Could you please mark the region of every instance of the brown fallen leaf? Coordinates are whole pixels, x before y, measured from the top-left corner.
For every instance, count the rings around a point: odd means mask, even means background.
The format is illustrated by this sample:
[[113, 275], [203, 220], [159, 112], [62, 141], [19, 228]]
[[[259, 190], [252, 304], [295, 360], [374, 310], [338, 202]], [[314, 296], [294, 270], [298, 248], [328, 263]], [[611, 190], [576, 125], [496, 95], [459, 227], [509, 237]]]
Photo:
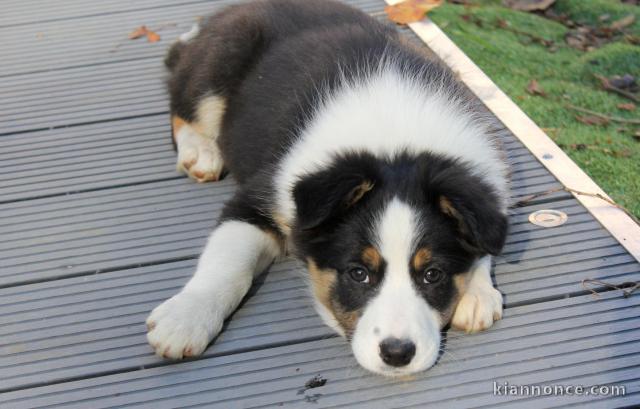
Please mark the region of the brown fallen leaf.
[[540, 86], [537, 80], [536, 79], [532, 79], [528, 85], [526, 89], [527, 92], [532, 95], [543, 96], [541, 97], [546, 97], [546, 93]]
[[638, 129], [633, 135], [633, 137], [636, 141], [640, 142], [640, 129]]
[[581, 143], [565, 145], [566, 144], [558, 144], [559, 147], [565, 150], [570, 149], [570, 150], [581, 151], [587, 150], [598, 151], [611, 156], [618, 158], [626, 158], [634, 155], [630, 149], [626, 148], [619, 150], [613, 150], [605, 147], [605, 148], [599, 146], [599, 142], [594, 144], [587, 144]]
[[549, 8], [557, 0], [503, 0], [503, 4], [507, 7], [511, 8], [515, 10], [524, 11], [536, 11], [540, 10], [543, 11]]
[[591, 115], [587, 115], [583, 116], [577, 115], [576, 118], [578, 121], [587, 125], [594, 126], [592, 125], [601, 126], [606, 125], [610, 122], [606, 118], [598, 117], [600, 116]]
[[475, 15], [473, 14], [464, 14], [460, 16], [464, 21], [475, 24], [478, 28], [483, 28], [484, 24], [483, 20], [482, 20]]
[[133, 31], [129, 34], [128, 38], [132, 40], [137, 39], [143, 36], [146, 36], [148, 43], [154, 43], [160, 41], [161, 37], [157, 33], [153, 31], [148, 29], [144, 24]]
[[627, 158], [632, 156], [632, 153], [630, 149], [626, 148], [625, 148], [621, 150], [615, 150], [611, 152], [611, 155], [618, 158]]
[[149, 30], [148, 29], [146, 35], [148, 43], [154, 43], [160, 41], [161, 37], [156, 32]]
[[146, 35], [148, 31], [147, 26], [143, 25], [137, 28], [128, 35], [128, 38], [132, 40], [135, 39], [139, 38]]
[[631, 103], [621, 103], [617, 105], [618, 108], [622, 110], [630, 111], [634, 111], [636, 109], [636, 105], [635, 104], [630, 102]]
[[613, 22], [610, 26], [611, 29], [615, 31], [619, 31], [629, 26], [634, 23], [635, 19], [635, 15], [634, 14], [630, 14], [620, 19]]
[[633, 35], [629, 34], [625, 34], [624, 37], [625, 41], [633, 45], [640, 45], [640, 36]]
[[430, 11], [435, 8], [440, 6], [444, 0], [405, 0], [405, 1], [392, 5], [387, 5], [384, 9], [390, 20], [398, 24], [407, 24], [419, 21]]
[[590, 146], [586, 144], [582, 143], [578, 144], [572, 144], [568, 146], [571, 148], [577, 150], [585, 150], [589, 148], [590, 148]]

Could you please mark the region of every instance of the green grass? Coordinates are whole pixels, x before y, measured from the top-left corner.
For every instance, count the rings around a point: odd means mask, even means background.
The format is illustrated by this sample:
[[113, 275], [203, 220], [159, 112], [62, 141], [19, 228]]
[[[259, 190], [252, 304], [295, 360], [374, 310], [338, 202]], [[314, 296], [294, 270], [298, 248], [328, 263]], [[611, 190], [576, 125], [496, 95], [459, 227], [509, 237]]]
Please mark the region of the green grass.
[[[632, 118], [640, 118], [640, 103], [634, 112], [623, 111], [616, 106], [630, 101], [602, 90], [593, 73], [609, 77], [628, 73], [640, 78], [640, 46], [630, 44], [621, 39], [589, 52], [584, 52], [568, 47], [563, 38], [568, 29], [564, 25], [530, 13], [514, 11], [501, 6], [501, 0], [474, 0], [478, 6], [467, 7], [448, 3], [431, 12], [430, 16], [457, 45], [551, 137], [615, 200], [640, 218], [640, 142], [633, 138], [633, 132], [640, 127], [613, 123], [606, 126], [588, 126], [576, 120], [576, 113], [566, 108], [567, 103], [613, 116]], [[632, 13], [636, 14], [636, 22], [628, 29], [635, 35], [640, 35], [640, 7], [625, 5], [615, 0], [558, 0], [554, 7], [559, 12], [567, 13], [573, 21], [597, 25], [599, 16], [606, 14], [610, 16], [608, 23]], [[496, 21], [505, 19], [513, 28], [555, 42], [557, 50], [551, 53], [548, 48], [531, 41], [528, 37], [496, 27]], [[526, 88], [531, 79], [536, 79], [546, 93], [546, 97], [528, 95]], [[465, 15], [482, 22], [481, 27], [464, 19]], [[589, 149], [576, 150], [575, 144], [589, 144]], [[620, 152], [630, 156], [621, 158]]]

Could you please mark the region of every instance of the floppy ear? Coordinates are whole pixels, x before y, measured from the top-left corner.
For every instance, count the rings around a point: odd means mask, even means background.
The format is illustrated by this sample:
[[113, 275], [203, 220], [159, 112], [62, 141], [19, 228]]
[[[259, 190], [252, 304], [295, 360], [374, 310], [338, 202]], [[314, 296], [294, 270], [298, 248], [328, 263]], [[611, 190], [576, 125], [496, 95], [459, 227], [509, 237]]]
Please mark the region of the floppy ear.
[[499, 211], [493, 195], [473, 195], [463, 192], [456, 194], [440, 195], [438, 204], [442, 212], [449, 217], [455, 219], [458, 224], [458, 228], [463, 237], [463, 241], [472, 251], [494, 255], [499, 254], [506, 240], [508, 225], [507, 217]]
[[294, 186], [293, 194], [296, 205], [298, 226], [304, 230], [315, 228], [324, 223], [345, 213], [363, 199], [368, 192], [374, 188], [374, 180], [363, 172], [341, 172], [337, 169], [330, 169], [305, 177]]

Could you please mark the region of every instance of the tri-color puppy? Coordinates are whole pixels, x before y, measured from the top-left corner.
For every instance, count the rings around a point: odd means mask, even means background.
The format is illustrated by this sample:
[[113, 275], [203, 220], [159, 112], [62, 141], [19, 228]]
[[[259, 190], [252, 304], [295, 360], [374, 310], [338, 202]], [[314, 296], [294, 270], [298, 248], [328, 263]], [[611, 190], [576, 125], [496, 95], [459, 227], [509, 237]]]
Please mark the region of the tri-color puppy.
[[183, 36], [170, 50], [166, 62], [170, 72], [169, 86], [178, 167], [198, 181], [218, 180], [226, 168], [240, 185], [234, 197], [227, 203], [199, 261], [195, 275], [179, 293], [153, 310], [148, 319], [148, 340], [158, 354], [172, 359], [201, 354], [248, 291], [255, 276], [288, 251], [307, 264], [316, 309], [327, 324], [349, 340], [358, 362], [367, 369], [385, 375], [403, 375], [427, 369], [437, 361], [441, 340], [440, 330], [449, 323], [472, 333], [489, 327], [502, 315], [502, 297], [490, 281], [491, 256], [501, 252], [507, 231], [508, 170], [498, 145], [495, 125], [452, 74], [401, 38], [395, 30], [352, 8], [329, 0], [272, 0], [232, 6], [209, 18], [205, 25]]

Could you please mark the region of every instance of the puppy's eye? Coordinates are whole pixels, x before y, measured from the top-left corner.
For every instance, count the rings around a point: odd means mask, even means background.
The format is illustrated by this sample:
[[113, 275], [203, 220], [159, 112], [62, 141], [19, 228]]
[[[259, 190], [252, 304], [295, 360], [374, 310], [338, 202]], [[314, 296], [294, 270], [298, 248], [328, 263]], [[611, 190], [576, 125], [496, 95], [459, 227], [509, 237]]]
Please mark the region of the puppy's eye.
[[432, 269], [425, 270], [423, 281], [427, 284], [432, 284], [436, 283], [442, 279], [443, 275], [442, 271], [437, 269]]
[[370, 282], [369, 274], [367, 270], [363, 267], [355, 267], [351, 269], [350, 269], [348, 273], [353, 280], [360, 283], [366, 284]]

